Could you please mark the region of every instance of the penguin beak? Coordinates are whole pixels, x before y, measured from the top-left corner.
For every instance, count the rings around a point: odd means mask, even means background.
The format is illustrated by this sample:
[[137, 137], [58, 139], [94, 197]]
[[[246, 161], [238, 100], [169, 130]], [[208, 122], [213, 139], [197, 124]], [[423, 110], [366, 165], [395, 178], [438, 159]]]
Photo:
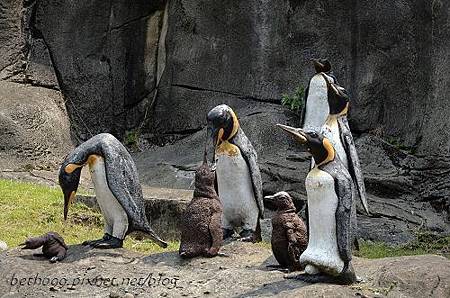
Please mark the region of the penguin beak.
[[336, 85], [331, 83], [326, 75], [322, 73], [322, 77], [325, 79], [327, 86], [328, 91], [332, 91], [335, 95], [339, 96], [343, 96], [343, 95], [342, 91], [337, 88]]
[[266, 196], [265, 195], [264, 200], [273, 201], [274, 201], [274, 200], [276, 196], [277, 195], [268, 195], [270, 196]]
[[208, 125], [207, 132], [206, 149], [206, 153], [204, 154], [211, 156], [210, 167], [212, 171], [215, 171], [216, 167], [216, 149], [218, 141], [218, 139], [219, 129], [209, 126]]
[[158, 245], [163, 248], [166, 248], [168, 245], [168, 243], [163, 240], [157, 235], [156, 234], [152, 229], [151, 232], [146, 235], [154, 242]]
[[76, 191], [72, 191], [70, 192], [66, 192], [64, 196], [64, 221], [68, 220], [67, 219], [67, 218], [69, 207], [75, 200], [76, 195]]
[[306, 135], [302, 129], [298, 128], [296, 128], [280, 124], [277, 124], [278, 127], [290, 134], [294, 136], [296, 140], [300, 142], [301, 144], [305, 144], [307, 143], [307, 139]]

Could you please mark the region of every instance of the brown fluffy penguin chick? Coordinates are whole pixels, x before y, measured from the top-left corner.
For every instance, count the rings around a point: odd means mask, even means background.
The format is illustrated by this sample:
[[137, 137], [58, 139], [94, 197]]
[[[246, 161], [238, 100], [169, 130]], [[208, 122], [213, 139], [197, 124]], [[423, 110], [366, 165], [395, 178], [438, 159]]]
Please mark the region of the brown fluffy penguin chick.
[[24, 245], [23, 249], [36, 249], [42, 246], [42, 252], [44, 256], [50, 260], [51, 263], [62, 260], [66, 257], [66, 253], [68, 248], [63, 239], [58, 233], [54, 232], [49, 232], [39, 237], [30, 238], [25, 241], [25, 243], [19, 245]]
[[180, 256], [184, 258], [190, 258], [198, 256], [213, 257], [217, 255], [223, 242], [223, 233], [221, 225], [222, 210], [222, 206], [214, 187], [215, 173], [210, 168], [205, 161], [195, 173], [195, 188], [193, 198], [186, 209], [181, 220], [181, 241], [179, 251]]
[[281, 268], [286, 268], [290, 271], [302, 270], [299, 261], [300, 256], [307, 247], [308, 241], [307, 229], [302, 219], [297, 215], [295, 207], [291, 197], [288, 193], [283, 191], [277, 193], [272, 196], [266, 196], [265, 200], [270, 201], [273, 208], [277, 210], [276, 214], [272, 217], [272, 233], [271, 244], [273, 253]]

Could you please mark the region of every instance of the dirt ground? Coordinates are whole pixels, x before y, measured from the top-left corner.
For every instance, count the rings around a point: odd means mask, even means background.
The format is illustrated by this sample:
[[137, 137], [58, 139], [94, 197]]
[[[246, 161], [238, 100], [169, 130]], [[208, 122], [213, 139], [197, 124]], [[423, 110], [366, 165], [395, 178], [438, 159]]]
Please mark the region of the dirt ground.
[[61, 263], [51, 264], [44, 258], [32, 255], [40, 251], [13, 249], [0, 254], [0, 297], [204, 297], [247, 297], [266, 296], [291, 297], [450, 297], [450, 260], [439, 256], [430, 255], [372, 260], [356, 258], [353, 265], [363, 282], [350, 286], [319, 284], [312, 285], [297, 281], [285, 279], [286, 274], [279, 271], [270, 271], [265, 267], [270, 264], [276, 264], [270, 250], [256, 244], [232, 242], [221, 248], [228, 257], [198, 258], [190, 260], [181, 260], [176, 252], [168, 252], [149, 255], [143, 255], [122, 249], [114, 250], [93, 250], [77, 245], [70, 247], [67, 258]]

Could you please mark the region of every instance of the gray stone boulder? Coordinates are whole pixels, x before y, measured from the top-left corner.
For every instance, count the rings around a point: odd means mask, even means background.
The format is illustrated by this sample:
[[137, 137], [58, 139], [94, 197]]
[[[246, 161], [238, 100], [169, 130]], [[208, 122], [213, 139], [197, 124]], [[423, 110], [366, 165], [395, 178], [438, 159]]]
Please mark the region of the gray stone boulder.
[[[284, 273], [267, 269], [266, 266], [277, 264], [270, 249], [256, 244], [235, 241], [222, 247], [221, 251], [229, 257], [197, 258], [186, 261], [179, 257], [177, 251], [162, 252], [144, 255], [123, 249], [107, 250], [90, 249], [79, 245], [73, 245], [69, 247], [66, 259], [62, 262], [51, 264], [46, 260], [34, 255], [29, 251], [14, 249], [0, 254], [0, 292], [7, 297], [30, 296], [34, 297], [63, 296], [90, 297], [94, 296], [109, 297], [149, 296], [160, 297], [198, 297], [208, 295], [212, 297], [353, 297], [448, 297], [450, 293], [450, 261], [444, 257], [432, 255], [388, 258], [372, 260], [355, 257], [353, 263], [356, 273], [362, 278], [363, 282], [348, 286], [325, 284], [309, 284], [296, 280], [284, 279]], [[21, 278], [31, 279], [30, 284], [21, 287], [20, 282]], [[53, 285], [49, 283], [54, 279]]]
[[8, 248], [7, 244], [3, 241], [0, 241], [0, 251], [4, 251], [8, 249]]
[[70, 135], [70, 126], [63, 100], [59, 92], [54, 90], [4, 81], [0, 81], [0, 135], [0, 169], [5, 170], [30, 170], [34, 169], [45, 170], [53, 169], [58, 166], [64, 155], [68, 153], [72, 146]]

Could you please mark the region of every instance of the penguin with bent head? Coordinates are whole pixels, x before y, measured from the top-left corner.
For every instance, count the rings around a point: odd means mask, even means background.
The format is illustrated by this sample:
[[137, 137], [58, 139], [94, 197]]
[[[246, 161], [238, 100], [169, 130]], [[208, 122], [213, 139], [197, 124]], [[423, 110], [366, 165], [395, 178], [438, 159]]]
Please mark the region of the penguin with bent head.
[[263, 217], [264, 210], [263, 199], [261, 174], [257, 162], [257, 153], [240, 126], [236, 114], [229, 106], [222, 104], [212, 109], [207, 115], [208, 131], [208, 146], [210, 151], [213, 151], [212, 156], [212, 163], [216, 170], [216, 181], [218, 194], [223, 206], [223, 213], [222, 220], [224, 235], [224, 239], [229, 238], [232, 236], [236, 228], [241, 228], [240, 236], [242, 241], [261, 241], [259, 219]]

